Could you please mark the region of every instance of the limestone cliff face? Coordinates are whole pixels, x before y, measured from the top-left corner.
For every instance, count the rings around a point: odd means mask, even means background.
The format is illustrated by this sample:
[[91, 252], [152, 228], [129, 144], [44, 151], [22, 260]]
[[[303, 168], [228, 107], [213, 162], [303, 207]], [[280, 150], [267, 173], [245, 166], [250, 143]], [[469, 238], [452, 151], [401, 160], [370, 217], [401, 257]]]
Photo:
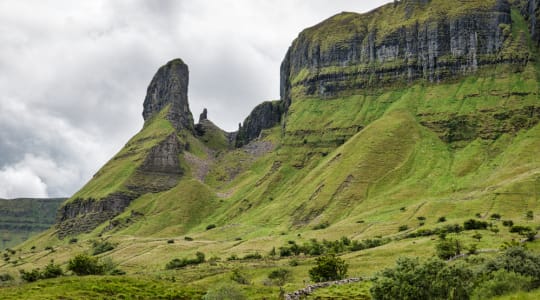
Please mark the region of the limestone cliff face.
[[[420, 1], [405, 0], [386, 5], [367, 14], [343, 13], [335, 16], [311, 28], [305, 29], [293, 43], [286, 55], [281, 67], [281, 96], [286, 105], [290, 103], [292, 97], [333, 97], [344, 91], [350, 91], [421, 79], [437, 81], [450, 77], [470, 73], [485, 65], [497, 64], [511, 58], [503, 56], [501, 52], [505, 41], [504, 27], [511, 23], [511, 10], [507, 0], [466, 1]], [[530, 0], [533, 4], [537, 0]]]
[[147, 90], [147, 94], [144, 102], [143, 117], [145, 121], [149, 119], [170, 104], [170, 109], [168, 113], [167, 118], [173, 125], [178, 130], [184, 129], [193, 130], [194, 123], [192, 114], [189, 108], [187, 93], [188, 92], [189, 74], [188, 67], [181, 59], [175, 59], [160, 68], [153, 78]]
[[537, 45], [540, 45], [540, 21], [539, 23], [540, 15], [540, 0], [527, 0], [527, 1], [522, 9], [522, 13], [528, 21], [532, 39], [536, 42]]
[[272, 102], [268, 101], [256, 106], [250, 114], [244, 121], [243, 125], [240, 125], [236, 138], [236, 146], [240, 147], [247, 144], [258, 137], [263, 129], [271, 128], [280, 122], [283, 111], [281, 104], [277, 101]]

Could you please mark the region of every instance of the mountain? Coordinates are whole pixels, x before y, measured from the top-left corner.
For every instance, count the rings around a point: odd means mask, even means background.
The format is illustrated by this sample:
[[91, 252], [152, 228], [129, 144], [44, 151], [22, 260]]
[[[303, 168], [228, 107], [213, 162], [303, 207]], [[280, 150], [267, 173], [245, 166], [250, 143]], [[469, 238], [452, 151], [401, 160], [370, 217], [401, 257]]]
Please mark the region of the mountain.
[[[434, 232], [446, 225], [459, 225], [471, 219], [492, 223], [477, 242], [473, 231], [455, 234], [467, 244], [475, 243], [485, 253], [521, 236], [505, 229], [500, 218], [523, 226], [538, 227], [540, 176], [540, 134], [538, 1], [472, 0], [403, 0], [388, 4], [365, 14], [343, 12], [301, 32], [288, 50], [281, 66], [281, 99], [259, 104], [233, 134], [223, 131], [210, 120], [208, 110], [203, 111], [196, 125], [187, 100], [189, 70], [181, 59], [172, 60], [158, 70], [150, 84], [143, 105], [144, 127], [79, 191], [61, 206], [54, 228], [18, 246], [24, 255], [15, 265], [0, 266], [8, 270], [45, 265], [52, 258], [64, 265], [72, 254], [90, 250], [102, 241], [115, 246], [99, 256], [111, 257], [129, 274], [169, 280], [206, 289], [235, 276], [235, 269], [244, 269], [252, 284], [241, 287], [253, 299], [279, 293], [279, 287], [262, 284], [270, 270], [295, 264], [285, 290], [302, 288], [314, 259], [309, 252], [290, 258], [301, 245], [342, 245], [346, 242], [368, 245], [358, 252], [337, 251], [350, 263], [350, 275], [371, 276], [404, 255], [434, 256]], [[205, 253], [214, 263], [172, 271], [163, 269], [171, 259], [193, 257], [197, 251]], [[249, 260], [259, 254], [265, 255], [273, 250], [281, 259]], [[42, 249], [28, 250], [37, 245], [54, 248], [54, 254]]]
[[59, 206], [67, 199], [63, 198], [57, 198], [53, 199], [14, 199], [8, 200], [4, 199], [0, 199], [0, 228], [1, 238], [0, 250], [15, 246], [26, 240], [31, 236], [46, 230], [50, 228], [55, 222], [56, 212]]

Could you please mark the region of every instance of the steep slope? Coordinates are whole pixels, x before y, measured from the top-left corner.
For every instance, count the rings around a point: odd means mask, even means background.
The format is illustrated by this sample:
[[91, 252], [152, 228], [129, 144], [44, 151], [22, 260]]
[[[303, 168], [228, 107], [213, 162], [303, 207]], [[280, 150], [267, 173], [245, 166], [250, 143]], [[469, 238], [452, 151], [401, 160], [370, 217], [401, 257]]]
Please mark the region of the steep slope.
[[0, 250], [10, 247], [16, 246], [27, 239], [31, 236], [48, 229], [55, 221], [57, 208], [67, 199], [63, 198], [55, 198], [53, 199], [0, 199], [0, 233], [1, 239]]

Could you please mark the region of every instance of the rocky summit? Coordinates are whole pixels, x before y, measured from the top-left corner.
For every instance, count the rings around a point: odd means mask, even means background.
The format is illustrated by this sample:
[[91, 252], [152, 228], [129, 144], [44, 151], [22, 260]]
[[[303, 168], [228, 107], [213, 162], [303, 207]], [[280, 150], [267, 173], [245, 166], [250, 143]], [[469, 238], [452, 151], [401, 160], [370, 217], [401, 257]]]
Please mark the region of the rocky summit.
[[[173, 293], [171, 298], [199, 298], [232, 291], [253, 300], [309, 294], [312, 298], [389, 299], [490, 299], [491, 287], [508, 280], [517, 284], [510, 294], [540, 296], [539, 292], [530, 291], [540, 279], [532, 268], [507, 275], [504, 270], [519, 257], [537, 265], [540, 194], [540, 59], [537, 0], [402, 0], [387, 4], [365, 14], [343, 12], [301, 32], [285, 54], [281, 67], [281, 100], [261, 102], [240, 124], [237, 132], [225, 132], [210, 119], [224, 112], [203, 110], [195, 124], [188, 102], [189, 67], [178, 58], [161, 67], [151, 81], [143, 105], [144, 126], [87, 184], [60, 207], [54, 227], [16, 247], [17, 262], [0, 265], [0, 272], [16, 273], [19, 269], [44, 268], [52, 259], [65, 267], [72, 255], [87, 252], [100, 259], [111, 259], [126, 276], [89, 278], [91, 288], [81, 283], [83, 291], [120, 280], [134, 280], [129, 286], [143, 286]], [[318, 274], [328, 260], [347, 274], [327, 277]], [[47, 287], [56, 298], [66, 296]], [[327, 283], [306, 286], [309, 280]], [[149, 277], [154, 283], [135, 283]], [[523, 252], [523, 244], [534, 252]], [[414, 280], [401, 274], [415, 274]], [[407, 290], [414, 294], [394, 294]]]

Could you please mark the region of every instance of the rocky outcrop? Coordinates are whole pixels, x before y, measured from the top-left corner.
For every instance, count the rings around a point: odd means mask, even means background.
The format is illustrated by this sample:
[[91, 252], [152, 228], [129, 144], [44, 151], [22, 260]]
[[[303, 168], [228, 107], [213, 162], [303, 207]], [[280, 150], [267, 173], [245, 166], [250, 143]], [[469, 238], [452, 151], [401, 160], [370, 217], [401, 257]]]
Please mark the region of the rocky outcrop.
[[207, 113], [208, 113], [206, 108], [204, 108], [202, 113], [200, 114], [198, 123], [202, 123], [201, 122], [208, 119], [207, 117]]
[[522, 13], [528, 21], [531, 35], [532, 39], [536, 42], [537, 45], [540, 45], [540, 21], [539, 23], [540, 15], [540, 0], [527, 0], [522, 9]]
[[147, 156], [139, 169], [141, 172], [152, 173], [156, 173], [173, 174], [182, 175], [183, 171], [180, 167], [179, 157], [178, 156], [182, 151], [182, 145], [178, 139], [176, 132], [168, 136], [165, 140], [150, 150]]
[[179, 154], [183, 151], [183, 146], [178, 139], [175, 132], [157, 145], [150, 149], [143, 162], [124, 185], [126, 190], [115, 192], [101, 199], [89, 199], [77, 198], [65, 204], [59, 209], [56, 222], [57, 223], [58, 235], [61, 238], [71, 235], [91, 231], [100, 224], [113, 218], [124, 211], [130, 204], [135, 199], [144, 194], [151, 193], [156, 193], [170, 189], [177, 185], [185, 171], [180, 167]]
[[360, 282], [364, 280], [363, 278], [350, 278], [346, 279], [335, 281], [315, 283], [304, 288], [290, 293], [284, 294], [283, 297], [286, 300], [295, 300], [304, 299], [319, 289], [339, 285], [351, 284]]
[[282, 107], [279, 101], [268, 101], [256, 106], [250, 114], [244, 121], [243, 125], [239, 125], [239, 129], [236, 138], [236, 146], [240, 147], [259, 137], [262, 130], [270, 128], [274, 126], [280, 122], [283, 111]]
[[71, 202], [66, 204], [59, 209], [56, 222], [57, 235], [61, 239], [67, 236], [73, 235], [85, 232], [89, 232], [96, 228], [99, 224], [111, 219], [124, 211], [124, 209], [139, 195], [127, 193], [114, 193], [99, 201], [92, 199], [83, 199], [79, 198], [75, 199]]
[[281, 66], [281, 96], [287, 108], [293, 97], [313, 97], [324, 98], [337, 96], [342, 92], [348, 92], [421, 79], [432, 81], [439, 81], [451, 77], [474, 72], [483, 66], [497, 64], [510, 59], [502, 54], [505, 38], [503, 29], [511, 24], [510, 4], [505, 0], [472, 1], [466, 2], [454, 0], [447, 1], [450, 9], [429, 4], [430, 1], [419, 1], [406, 0], [385, 6], [366, 14], [342, 13], [302, 32], [289, 49]]
[[186, 129], [192, 131], [194, 126], [193, 117], [188, 105], [188, 91], [189, 75], [188, 66], [180, 59], [175, 59], [160, 68], [153, 78], [147, 90], [147, 94], [143, 106], [143, 117], [145, 121], [149, 119], [161, 111], [169, 105], [169, 110], [167, 114], [167, 118], [177, 130]]

